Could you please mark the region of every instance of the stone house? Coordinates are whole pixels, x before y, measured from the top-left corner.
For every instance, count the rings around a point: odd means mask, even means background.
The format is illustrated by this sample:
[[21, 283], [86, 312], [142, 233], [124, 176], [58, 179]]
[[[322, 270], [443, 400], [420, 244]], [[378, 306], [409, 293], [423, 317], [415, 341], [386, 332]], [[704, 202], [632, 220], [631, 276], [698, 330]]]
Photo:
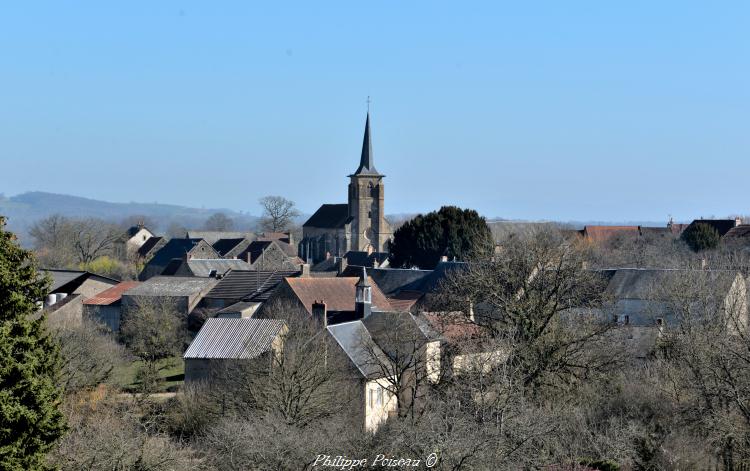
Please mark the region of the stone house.
[[245, 261], [249, 264], [249, 269], [255, 270], [270, 271], [282, 270], [286, 271], [299, 269], [303, 262], [296, 254], [296, 249], [291, 245], [281, 241], [275, 240], [257, 240], [252, 242], [242, 251], [236, 257]]
[[44, 300], [40, 300], [40, 304], [48, 315], [48, 319], [53, 322], [58, 321], [64, 323], [80, 323], [83, 315], [83, 302], [88, 299], [113, 286], [117, 285], [120, 281], [85, 271], [71, 270], [42, 269], [40, 273], [48, 275], [52, 281], [47, 295]]
[[250, 265], [242, 260], [234, 259], [225, 259], [221, 258], [215, 259], [187, 258], [187, 256], [180, 259], [173, 259], [165, 268], [160, 275], [165, 276], [200, 277], [207, 277], [220, 278], [231, 270], [250, 270]]
[[184, 238], [186, 239], [171, 239], [152, 256], [139, 275], [139, 280], [144, 281], [154, 276], [161, 275], [167, 266], [174, 260], [190, 259], [194, 258], [201, 259], [217, 259], [221, 258], [214, 248], [203, 239]]
[[177, 312], [186, 318], [198, 305], [203, 298], [218, 281], [214, 278], [162, 276], [156, 276], [145, 281], [123, 293], [121, 298], [122, 316], [126, 315], [128, 309], [137, 309], [141, 302], [165, 303], [174, 306]]
[[83, 301], [83, 314], [87, 317], [101, 323], [106, 326], [113, 332], [119, 332], [121, 316], [121, 303], [122, 295], [127, 291], [137, 286], [141, 283], [137, 281], [124, 281], [94, 296]]
[[121, 241], [122, 253], [128, 258], [130, 258], [137, 253], [140, 248], [151, 238], [155, 236], [154, 233], [144, 226], [142, 222], [138, 224], [130, 227], [126, 231]]

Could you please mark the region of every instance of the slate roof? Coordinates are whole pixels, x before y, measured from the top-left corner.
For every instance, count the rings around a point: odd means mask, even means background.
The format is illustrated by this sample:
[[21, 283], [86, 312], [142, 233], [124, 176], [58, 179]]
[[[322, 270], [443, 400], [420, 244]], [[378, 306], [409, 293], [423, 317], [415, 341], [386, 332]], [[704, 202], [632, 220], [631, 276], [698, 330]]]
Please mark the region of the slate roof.
[[353, 176], [363, 175], [364, 176], [381, 176], [374, 166], [370, 125], [370, 119], [369, 112], [368, 110], [365, 126], [361, 156], [360, 164]]
[[222, 275], [232, 270], [247, 270], [251, 267], [247, 262], [237, 259], [197, 259], [193, 258], [186, 261], [187, 265], [195, 277], [208, 277], [213, 269], [217, 274]]
[[[214, 249], [223, 257], [236, 249], [241, 245], [246, 245], [250, 243], [249, 239], [243, 238], [222, 238], [211, 244]], [[242, 250], [241, 248], [238, 252]]]
[[[157, 251], [149, 262], [149, 265], [158, 266], [166, 266], [172, 259], [185, 257], [183, 256], [188, 253], [204, 239], [199, 238], [177, 238], [169, 240], [166, 245]], [[218, 258], [218, 253], [216, 255]]]
[[187, 238], [192, 238], [203, 239], [211, 245], [221, 239], [238, 239], [245, 238], [251, 240], [255, 240], [255, 235], [253, 232], [231, 231], [193, 231], [191, 230], [186, 233]]
[[373, 340], [369, 332], [362, 322], [358, 320], [328, 326], [327, 330], [340, 346], [360, 374], [367, 379], [373, 379], [382, 378], [384, 375], [379, 365], [388, 365], [389, 360], [380, 348]]
[[197, 335], [184, 354], [183, 359], [251, 359], [271, 350], [272, 342], [282, 331], [285, 325], [283, 321], [270, 319], [236, 318], [208, 318]]
[[147, 239], [144, 244], [139, 247], [137, 251], [140, 257], [144, 258], [148, 256], [151, 251], [160, 243], [163, 241], [165, 242], [163, 237], [159, 236], [154, 236]]
[[198, 294], [209, 289], [217, 283], [217, 280], [213, 278], [191, 277], [163, 276], [155, 276], [141, 283], [137, 286], [129, 290], [124, 294], [130, 296], [188, 296]]
[[705, 224], [712, 227], [718, 231], [720, 237], [722, 237], [735, 227], [736, 223], [735, 219], [697, 219], [692, 222], [688, 227], [689, 228], [694, 225], [699, 224]]
[[65, 292], [70, 292], [74, 291], [89, 278], [91, 278], [114, 285], [121, 281], [115, 279], [91, 273], [86, 271], [74, 270], [50, 269], [42, 269], [39, 271], [49, 274], [52, 280], [49, 290], [50, 293], [61, 290], [65, 287]]
[[348, 212], [348, 204], [323, 204], [304, 224], [303, 226], [321, 228], [339, 228], [344, 226], [350, 220]]
[[128, 238], [132, 238], [134, 236], [142, 229], [144, 229], [149, 232], [153, 234], [153, 232], [151, 231], [146, 227], [142, 225], [136, 225], [129, 227], [126, 231]]
[[739, 273], [728, 270], [695, 270], [673, 269], [617, 269], [610, 277], [606, 292], [615, 298], [614, 312], [618, 317], [619, 321], [623, 322], [624, 316], [628, 316], [630, 325], [653, 326], [657, 317], [661, 317], [670, 323], [673, 315], [665, 299], [661, 299], [660, 289], [664, 288], [669, 289], [669, 285], [677, 285], [686, 280], [694, 282], [698, 285], [708, 285], [712, 294], [718, 298], [714, 300], [722, 302]]
[[[292, 290], [305, 307], [308, 313], [312, 314], [312, 306], [314, 302], [319, 301], [326, 303], [328, 312], [355, 312], [355, 287], [360, 277], [318, 278], [304, 277], [306, 278], [288, 278], [284, 280]], [[387, 299], [375, 282], [372, 282], [372, 309], [390, 310], [391, 306]]]
[[385, 252], [377, 252], [369, 253], [365, 251], [349, 251], [344, 256], [346, 259], [348, 265], [362, 266], [370, 268], [374, 266], [375, 262], [380, 265], [389, 259], [389, 253]]
[[137, 281], [124, 281], [113, 287], [99, 293], [95, 296], [87, 299], [82, 303], [85, 305], [113, 305], [119, 302], [123, 294], [141, 283]]
[[[424, 281], [432, 272], [432, 270], [420, 270], [389, 268], [372, 268], [367, 270], [370, 277], [384, 293], [390, 296], [404, 290], [418, 291]], [[361, 268], [350, 264], [343, 272], [341, 276], [346, 277], [360, 276]]]
[[299, 271], [268, 271], [246, 270], [232, 270], [226, 274], [206, 296], [205, 298], [238, 300], [249, 299], [256, 301], [263, 301], [267, 300], [271, 293], [285, 277], [291, 277], [299, 275]]

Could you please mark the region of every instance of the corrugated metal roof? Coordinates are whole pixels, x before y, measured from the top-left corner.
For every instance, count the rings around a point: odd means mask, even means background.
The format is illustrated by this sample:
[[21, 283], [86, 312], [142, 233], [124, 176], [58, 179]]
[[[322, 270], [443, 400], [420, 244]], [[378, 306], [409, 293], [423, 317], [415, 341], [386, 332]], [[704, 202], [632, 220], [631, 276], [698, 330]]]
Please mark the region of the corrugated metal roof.
[[84, 301], [83, 304], [88, 305], [110, 305], [120, 300], [123, 293], [137, 286], [141, 283], [137, 281], [124, 281], [115, 286], [104, 291]]
[[283, 321], [270, 319], [236, 318], [208, 318], [205, 323], [183, 356], [184, 359], [249, 359], [254, 358], [270, 350], [273, 341], [279, 334], [285, 325]]

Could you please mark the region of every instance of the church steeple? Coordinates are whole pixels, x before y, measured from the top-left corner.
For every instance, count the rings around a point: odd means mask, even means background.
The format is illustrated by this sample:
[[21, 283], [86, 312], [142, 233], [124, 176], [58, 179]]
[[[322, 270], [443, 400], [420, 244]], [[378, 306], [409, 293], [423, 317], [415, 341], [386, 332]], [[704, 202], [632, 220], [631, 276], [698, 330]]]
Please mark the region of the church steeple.
[[374, 166], [370, 127], [370, 116], [368, 110], [366, 121], [363, 142], [360, 164], [353, 176], [364, 175], [380, 175]]

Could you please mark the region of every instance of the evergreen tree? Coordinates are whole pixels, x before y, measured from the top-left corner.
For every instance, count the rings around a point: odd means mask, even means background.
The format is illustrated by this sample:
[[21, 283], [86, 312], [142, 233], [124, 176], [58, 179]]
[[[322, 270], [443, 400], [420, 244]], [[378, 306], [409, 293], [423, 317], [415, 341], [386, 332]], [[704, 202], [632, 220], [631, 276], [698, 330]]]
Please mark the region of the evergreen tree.
[[439, 211], [417, 216], [396, 230], [391, 246], [390, 264], [395, 267], [433, 269], [439, 263], [441, 256], [447, 256], [449, 260], [465, 261], [474, 258], [483, 258], [491, 256], [494, 245], [491, 232], [484, 219], [476, 211], [452, 206], [443, 206]]
[[683, 232], [682, 238], [687, 243], [690, 248], [696, 252], [716, 248], [719, 244], [720, 240], [720, 236], [717, 230], [713, 227], [704, 223], [698, 223], [691, 226]]
[[65, 431], [65, 419], [60, 409], [61, 391], [56, 382], [59, 371], [59, 348], [45, 328], [43, 315], [35, 320], [36, 301], [45, 298], [49, 280], [38, 275], [32, 253], [20, 248], [13, 233], [5, 231], [5, 219], [0, 216], [0, 469], [16, 471], [45, 469], [45, 454]]

